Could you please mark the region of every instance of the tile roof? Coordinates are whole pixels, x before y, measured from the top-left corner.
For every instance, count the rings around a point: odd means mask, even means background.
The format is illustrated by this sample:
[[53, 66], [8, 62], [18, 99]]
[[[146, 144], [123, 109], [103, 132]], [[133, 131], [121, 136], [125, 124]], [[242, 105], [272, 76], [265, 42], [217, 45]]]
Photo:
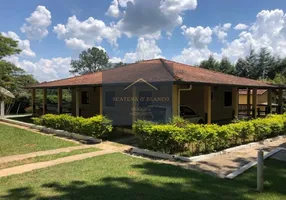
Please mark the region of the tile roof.
[[139, 62], [120, 67], [110, 69], [99, 72], [53, 81], [40, 83], [41, 84], [32, 85], [26, 88], [42, 88], [65, 87], [69, 87], [85, 85], [101, 85], [107, 83], [131, 83], [141, 78], [149, 82], [184, 82], [197, 84], [198, 83], [204, 84], [221, 85], [231, 85], [243, 87], [259, 87], [264, 88], [275, 87], [264, 82], [225, 74], [201, 68], [188, 65], [167, 60], [163, 59], [153, 59]]

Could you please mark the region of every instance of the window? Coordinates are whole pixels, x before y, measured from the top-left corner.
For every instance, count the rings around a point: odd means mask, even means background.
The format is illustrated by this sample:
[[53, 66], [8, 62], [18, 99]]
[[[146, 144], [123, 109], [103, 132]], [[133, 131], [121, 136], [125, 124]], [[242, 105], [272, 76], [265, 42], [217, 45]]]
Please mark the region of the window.
[[232, 106], [232, 92], [225, 92], [224, 95], [224, 105], [225, 107], [229, 107]]
[[[152, 101], [149, 100], [151, 99], [148, 100], [149, 97], [152, 97], [152, 92], [150, 91], [140, 91], [139, 94], [139, 107], [147, 107], [151, 105], [152, 105]], [[141, 99], [144, 99], [142, 102]]]
[[89, 104], [90, 103], [89, 100], [89, 92], [85, 91], [82, 91], [81, 94], [81, 99], [82, 97], [81, 101], [82, 99], [82, 104]]
[[113, 99], [115, 96], [115, 91], [109, 91], [105, 93], [105, 106], [108, 107], [115, 107], [115, 101]]

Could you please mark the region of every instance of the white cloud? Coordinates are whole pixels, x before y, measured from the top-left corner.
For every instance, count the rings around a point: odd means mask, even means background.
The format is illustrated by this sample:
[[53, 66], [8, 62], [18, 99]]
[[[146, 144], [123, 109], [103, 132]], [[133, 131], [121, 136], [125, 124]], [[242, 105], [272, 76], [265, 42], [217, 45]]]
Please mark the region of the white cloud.
[[249, 52], [250, 47], [257, 51], [262, 47], [266, 47], [270, 52], [280, 56], [286, 56], [286, 35], [284, 31], [286, 30], [286, 16], [282, 10], [275, 9], [277, 10], [263, 10], [257, 14], [257, 18], [255, 22], [249, 29], [249, 31], [244, 31], [239, 34], [238, 38], [229, 43], [226, 48], [222, 48], [222, 55], [229, 57], [232, 61], [236, 61], [240, 57], [246, 56]]
[[75, 38], [71, 38], [69, 39], [65, 39], [66, 46], [72, 49], [79, 50], [83, 50], [87, 49], [91, 47], [90, 45], [85, 44], [83, 40]]
[[140, 37], [138, 40], [138, 42], [137, 47], [135, 52], [127, 53], [126, 53], [124, 57], [123, 62], [127, 63], [131, 63], [140, 60], [144, 60], [157, 58], [161, 58], [163, 57], [161, 54], [162, 52], [160, 48], [156, 45], [156, 41], [153, 39], [147, 39]]
[[9, 37], [16, 41], [18, 41], [18, 47], [23, 51], [20, 54], [20, 56], [27, 57], [34, 57], [36, 56], [35, 52], [32, 51], [30, 47], [30, 41], [28, 40], [21, 40], [19, 36], [14, 32], [9, 31], [9, 32], [6, 33], [2, 32], [1, 34], [6, 37]]
[[231, 24], [230, 23], [226, 23], [222, 25], [221, 24], [217, 26], [216, 25], [213, 29], [214, 34], [217, 36], [220, 41], [224, 43], [225, 42], [226, 42], [225, 38], [226, 38], [228, 34], [227, 33], [230, 28], [231, 28]]
[[26, 18], [26, 22], [29, 24], [25, 24], [21, 27], [21, 31], [26, 34], [27, 38], [29, 39], [33, 39], [38, 40], [43, 38], [47, 36], [48, 35], [48, 31], [47, 28], [51, 23], [51, 14], [49, 10], [47, 10], [45, 6], [37, 6], [36, 10], [33, 12], [29, 18]]
[[61, 57], [49, 59], [45, 59], [41, 58], [38, 62], [33, 62], [25, 60], [19, 61], [18, 57], [14, 56], [10, 56], [12, 57], [8, 60], [13, 63], [17, 66], [23, 69], [28, 73], [33, 75], [37, 80], [41, 82], [46, 81], [50, 81], [65, 78], [70, 76], [69, 69], [70, 71], [70, 63], [71, 59], [70, 57], [64, 58]]
[[208, 59], [209, 56], [212, 55], [217, 59], [221, 59], [220, 55], [217, 54], [212, 52], [207, 48], [198, 49], [190, 47], [191, 48], [184, 48], [180, 55], [175, 56], [171, 59], [178, 62], [189, 64], [192, 65], [198, 65], [204, 60]]
[[122, 62], [122, 59], [118, 57], [113, 57], [109, 59], [109, 62], [112, 63], [118, 63]]
[[246, 30], [249, 26], [245, 24], [240, 23], [238, 24], [233, 28], [236, 30]]
[[182, 26], [181, 29], [183, 30], [182, 34], [185, 35], [185, 36], [189, 42], [189, 45], [195, 48], [205, 48], [212, 40], [212, 31], [210, 27], [206, 27], [206, 28], [199, 26], [195, 27], [191, 27], [187, 28], [186, 26]]
[[117, 38], [121, 36], [121, 33], [115, 28], [113, 24], [109, 26], [106, 25], [103, 21], [95, 19], [91, 17], [84, 21], [80, 21], [75, 17], [77, 16], [73, 16], [68, 18], [68, 21], [66, 25], [60, 24], [54, 26], [54, 31], [59, 39], [65, 39], [69, 40], [73, 38], [75, 38], [78, 40], [82, 40], [87, 45], [93, 46], [96, 44], [100, 44], [103, 39], [107, 39], [112, 45], [117, 46]]
[[133, 2], [135, 1], [131, 0], [118, 0], [120, 6], [122, 7], [126, 7], [128, 2], [134, 3]]
[[[221, 25], [214, 27], [213, 31], [222, 42], [225, 43], [225, 47], [222, 48], [220, 52], [212, 52], [208, 49], [209, 39], [199, 39], [200, 34], [197, 34], [197, 39], [194, 38], [196, 34], [188, 34], [192, 37], [187, 38], [191, 47], [182, 49], [182, 53], [172, 58], [178, 61], [183, 62], [191, 64], [198, 63], [212, 54], [217, 58], [228, 57], [232, 62], [236, 62], [238, 58], [247, 56], [251, 47], [256, 51], [258, 51], [263, 47], [267, 48], [271, 53], [282, 57], [286, 57], [286, 14], [281, 10], [275, 9], [277, 10], [263, 10], [257, 14], [256, 20], [247, 30], [240, 33], [237, 38], [233, 40], [228, 42], [226, 41], [227, 31], [231, 28], [231, 24], [227, 24]], [[238, 24], [234, 29], [241, 28], [247, 28]], [[204, 42], [199, 42], [199, 46], [194, 43], [198, 41], [206, 41]], [[182, 33], [186, 35], [186, 27], [183, 27], [185, 31]], [[192, 29], [195, 33], [194, 28]]]
[[117, 18], [121, 16], [122, 14], [122, 13], [119, 8], [119, 4], [118, 0], [113, 0], [112, 4], [110, 5], [107, 12], [106, 11], [106, 15], [110, 16], [111, 17]]
[[[141, 0], [135, 0], [131, 1], [125, 1], [124, 14], [122, 19], [116, 25], [119, 30], [125, 34], [130, 37], [134, 35], [141, 37], [147, 36], [151, 36], [155, 33], [161, 33], [161, 31], [165, 31], [170, 34], [174, 28], [181, 25], [183, 20], [182, 14], [186, 11], [195, 9], [197, 5], [197, 0]], [[119, 2], [120, 6], [121, 4], [120, 0]]]

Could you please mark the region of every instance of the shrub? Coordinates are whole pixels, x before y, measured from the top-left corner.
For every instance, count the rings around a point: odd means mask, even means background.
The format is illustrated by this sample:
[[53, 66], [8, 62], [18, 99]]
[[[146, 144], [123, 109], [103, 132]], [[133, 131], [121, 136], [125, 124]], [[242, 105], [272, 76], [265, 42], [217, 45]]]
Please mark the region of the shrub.
[[45, 115], [44, 115], [39, 118], [33, 118], [33, 120], [35, 124], [45, 126], [51, 128], [63, 130], [70, 132], [81, 134], [89, 136], [99, 137], [111, 131], [112, 131], [112, 127], [111, 120], [110, 120], [104, 116], [100, 115], [95, 116], [90, 118], [76, 117], [71, 116], [66, 114], [57, 115], [51, 114], [47, 114]]
[[163, 124], [155, 124], [151, 122], [139, 120], [133, 126], [134, 131], [140, 140], [140, 145], [148, 149], [162, 151], [168, 153], [181, 153], [185, 151], [187, 147], [191, 144], [196, 146], [196, 153], [209, 152], [248, 142], [252, 140], [257, 141], [270, 137], [285, 134], [286, 128], [286, 114], [282, 115], [269, 115], [265, 118], [261, 118], [248, 121], [237, 121], [234, 123], [220, 126], [215, 124], [208, 125], [192, 124], [179, 117], [175, 117], [169, 124], [161, 125]]

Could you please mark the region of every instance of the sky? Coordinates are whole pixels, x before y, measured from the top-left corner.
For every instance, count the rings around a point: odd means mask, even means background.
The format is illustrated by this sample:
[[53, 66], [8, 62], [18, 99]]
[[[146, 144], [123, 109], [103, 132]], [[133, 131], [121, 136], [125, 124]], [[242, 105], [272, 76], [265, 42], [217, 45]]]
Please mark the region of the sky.
[[257, 51], [264, 46], [272, 53], [282, 57], [286, 56], [286, 5], [285, 0], [241, 0], [237, 1], [231, 0], [83, 0], [60, 0], [56, 1], [36, 0], [25, 1], [21, 0], [1, 0], [0, 9], [0, 34], [18, 41], [19, 46], [22, 50], [21, 54], [4, 58], [30, 73], [39, 81], [49, 81], [69, 77], [70, 61], [78, 58], [80, 52], [94, 46], [102, 49], [107, 52], [111, 62], [122, 62], [129, 63], [145, 59], [164, 58], [192, 65], [197, 65], [203, 60], [212, 55], [219, 60], [225, 56], [235, 63], [239, 57], [247, 56], [251, 47]]

